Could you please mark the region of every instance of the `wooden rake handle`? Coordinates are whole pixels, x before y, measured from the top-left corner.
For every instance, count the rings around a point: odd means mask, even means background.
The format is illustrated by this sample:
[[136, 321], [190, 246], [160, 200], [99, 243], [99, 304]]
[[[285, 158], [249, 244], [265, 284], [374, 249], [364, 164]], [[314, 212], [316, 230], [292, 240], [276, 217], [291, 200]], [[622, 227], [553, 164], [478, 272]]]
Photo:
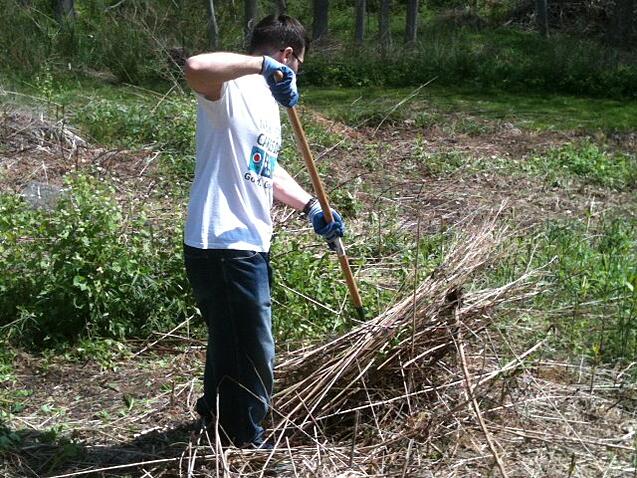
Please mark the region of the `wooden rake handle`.
[[[334, 221], [329, 201], [324, 188], [313, 159], [305, 133], [301, 124], [295, 107], [286, 109], [297, 141], [297, 145], [303, 157], [305, 164], [310, 175], [314, 190], [323, 212], [327, 223]], [[342, 238], [338, 237], [335, 242], [337, 255], [353, 302], [360, 320], [364, 320], [364, 311], [361, 297], [346, 254]]]
[[[305, 164], [310, 175], [312, 184], [317, 198], [321, 206], [326, 222], [328, 223], [333, 221], [333, 217], [328, 198], [314, 162], [305, 133], [300, 121], [297, 111], [295, 107], [287, 108], [287, 112], [294, 132], [298, 147], [303, 157]], [[335, 242], [336, 250], [341, 268], [346, 281], [351, 298], [360, 319], [364, 321], [364, 310], [360, 294], [346, 254], [342, 238], [338, 237]], [[278, 81], [283, 78], [281, 74], [276, 76]]]

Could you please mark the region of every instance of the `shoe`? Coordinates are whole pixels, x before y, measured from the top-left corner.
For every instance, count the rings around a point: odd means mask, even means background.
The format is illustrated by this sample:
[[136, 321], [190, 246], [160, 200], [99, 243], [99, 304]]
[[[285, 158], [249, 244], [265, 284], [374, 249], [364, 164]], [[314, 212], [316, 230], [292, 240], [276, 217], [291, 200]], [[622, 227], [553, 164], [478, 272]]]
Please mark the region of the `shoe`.
[[[217, 425], [215, 417], [208, 415], [202, 415], [198, 420], [195, 425], [195, 432], [199, 434], [208, 434], [209, 439], [213, 444], [216, 442], [217, 436], [216, 432], [217, 430], [216, 425]], [[223, 432], [223, 430], [219, 429], [219, 439], [222, 447], [234, 446], [233, 442], [227, 438]]]
[[196, 423], [196, 431], [202, 432], [207, 431], [209, 432], [214, 430], [215, 426], [215, 421], [213, 416], [207, 415], [201, 415], [199, 419]]
[[270, 451], [274, 449], [274, 445], [269, 441], [264, 441], [260, 443], [249, 443], [246, 448], [257, 450]]

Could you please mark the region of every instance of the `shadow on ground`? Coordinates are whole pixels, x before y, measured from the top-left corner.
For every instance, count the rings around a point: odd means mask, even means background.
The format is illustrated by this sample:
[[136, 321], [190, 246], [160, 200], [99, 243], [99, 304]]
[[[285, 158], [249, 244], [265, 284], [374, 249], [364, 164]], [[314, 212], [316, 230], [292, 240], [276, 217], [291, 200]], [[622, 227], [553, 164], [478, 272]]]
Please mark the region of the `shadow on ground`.
[[[164, 430], [154, 430], [136, 437], [129, 442], [115, 445], [97, 446], [87, 446], [60, 435], [53, 431], [44, 432], [29, 430], [18, 430], [14, 431], [0, 425], [0, 475], [13, 478], [50, 477], [63, 475], [86, 476], [140, 476], [144, 474], [139, 464], [143, 462], [146, 468], [156, 466], [178, 469], [178, 460], [188, 448], [190, 440], [196, 436], [196, 425], [192, 422], [184, 422]], [[106, 467], [110, 470], [97, 471]], [[81, 472], [87, 470], [86, 475]]]

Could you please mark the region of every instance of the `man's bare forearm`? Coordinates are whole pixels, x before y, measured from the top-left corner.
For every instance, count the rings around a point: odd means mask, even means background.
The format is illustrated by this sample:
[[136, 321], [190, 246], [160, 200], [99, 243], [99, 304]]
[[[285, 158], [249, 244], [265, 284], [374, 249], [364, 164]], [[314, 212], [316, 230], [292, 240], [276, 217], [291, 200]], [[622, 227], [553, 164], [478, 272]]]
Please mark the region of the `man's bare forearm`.
[[292, 176], [282, 167], [279, 164], [275, 170], [273, 189], [274, 189], [274, 198], [278, 201], [283, 203], [299, 211], [305, 206], [312, 196], [300, 186]]
[[215, 52], [211, 53], [205, 53], [188, 58], [185, 67], [185, 77], [188, 84], [193, 90], [213, 100], [219, 99], [220, 94], [223, 83], [249, 74], [257, 74], [261, 72], [263, 57], [259, 56], [252, 56], [226, 52]]

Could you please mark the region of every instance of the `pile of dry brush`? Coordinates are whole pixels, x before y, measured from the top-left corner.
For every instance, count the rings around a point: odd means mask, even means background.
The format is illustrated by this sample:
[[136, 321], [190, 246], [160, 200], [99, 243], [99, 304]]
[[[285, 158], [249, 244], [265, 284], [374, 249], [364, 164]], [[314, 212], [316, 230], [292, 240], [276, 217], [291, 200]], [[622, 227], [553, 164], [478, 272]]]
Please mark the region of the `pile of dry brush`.
[[629, 403], [635, 392], [625, 370], [605, 370], [545, 360], [541, 356], [550, 334], [540, 333], [543, 338], [518, 352], [507, 331], [491, 325], [492, 313], [518, 309], [507, 306], [540, 293], [542, 271], [529, 270], [501, 287], [477, 289], [476, 275], [501, 257], [507, 233], [496, 225], [498, 217], [465, 228], [438, 268], [408, 296], [385, 312], [334, 340], [290, 353], [277, 367], [280, 391], [275, 395], [271, 436], [275, 449], [268, 453], [239, 450], [223, 450], [206, 436], [202, 445], [188, 448], [179, 460], [185, 476], [288, 476], [292, 477], [433, 476], [616, 476], [634, 471], [636, 416]]
[[[466, 291], [478, 272], [498, 259], [506, 232], [496, 226], [497, 215], [489, 221], [468, 227], [449, 250], [440, 266], [405, 298], [377, 317], [360, 324], [352, 330], [329, 342], [294, 351], [280, 361], [277, 370], [280, 391], [274, 396], [273, 413], [274, 422], [269, 439], [275, 447], [271, 454], [243, 453], [222, 453], [212, 440], [204, 449], [208, 452], [217, 450], [214, 472], [223, 475], [254, 473], [256, 477], [277, 465], [279, 476], [308, 476], [321, 473], [337, 476], [369, 476], [395, 473], [413, 476], [413, 468], [418, 470], [424, 449], [429, 457], [453, 438], [450, 433], [464, 427], [463, 422], [477, 420], [490, 450], [489, 466], [497, 466], [506, 474], [502, 461], [482, 417], [474, 389], [515, 368], [519, 358], [503, 366], [475, 371], [475, 363], [469, 363], [462, 344], [478, 336], [489, 324], [496, 306], [527, 298], [537, 293], [536, 271], [530, 271], [513, 281], [500, 287]], [[183, 457], [191, 465], [197, 458], [195, 452]], [[411, 453], [421, 458], [410, 460]]]

